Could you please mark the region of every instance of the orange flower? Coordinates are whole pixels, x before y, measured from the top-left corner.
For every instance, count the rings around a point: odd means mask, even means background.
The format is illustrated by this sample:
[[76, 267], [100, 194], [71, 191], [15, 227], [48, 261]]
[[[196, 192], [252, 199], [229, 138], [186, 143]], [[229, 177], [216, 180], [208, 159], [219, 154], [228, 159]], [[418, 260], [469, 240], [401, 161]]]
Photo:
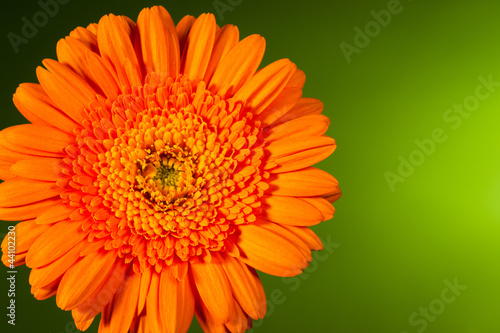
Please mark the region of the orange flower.
[[[336, 149], [335, 141], [324, 134], [330, 123], [319, 100], [301, 97], [306, 75], [287, 59], [279, 60], [257, 71], [265, 51], [265, 40], [256, 34], [240, 40], [237, 27], [229, 24], [219, 29], [212, 14], [203, 14], [197, 18], [186, 16], [175, 26], [168, 12], [162, 6], [142, 10], [136, 23], [126, 17], [110, 15], [85, 28], [79, 27], [57, 45], [58, 61], [48, 59], [36, 70], [40, 84], [21, 83], [14, 96], [14, 103], [31, 124], [10, 127], [0, 132], [0, 177], [5, 180], [0, 186], [0, 220], [24, 220], [17, 225], [16, 265], [26, 264], [31, 269], [30, 282], [34, 296], [41, 300], [55, 295], [59, 308], [72, 311], [78, 329], [86, 330], [96, 315], [102, 312], [99, 332], [187, 332], [194, 313], [205, 332], [243, 332], [251, 326], [252, 319], [264, 318], [266, 307], [265, 294], [255, 269], [277, 276], [294, 276], [306, 268], [311, 259], [311, 251], [323, 248], [320, 240], [308, 227], [333, 217], [334, 209], [331, 204], [340, 196], [337, 180], [327, 173], [310, 166], [329, 156]], [[2, 261], [8, 266], [7, 243], [4, 239]]]

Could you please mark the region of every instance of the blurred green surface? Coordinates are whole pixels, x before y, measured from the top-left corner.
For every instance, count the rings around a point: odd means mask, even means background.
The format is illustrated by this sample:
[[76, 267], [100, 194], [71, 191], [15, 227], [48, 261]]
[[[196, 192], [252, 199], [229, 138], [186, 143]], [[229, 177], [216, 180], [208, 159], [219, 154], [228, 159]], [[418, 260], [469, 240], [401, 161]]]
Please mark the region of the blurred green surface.
[[[500, 3], [495, 1], [458, 1], [402, 0], [397, 7], [393, 1], [293, 1], [233, 0], [232, 11], [217, 14], [213, 1], [122, 1], [70, 0], [27, 44], [19, 45], [19, 53], [15, 54], [7, 37], [8, 32], [20, 34], [23, 16], [30, 17], [41, 9], [34, 0], [3, 3], [1, 26], [2, 41], [1, 128], [24, 122], [10, 99], [19, 82], [36, 82], [35, 69], [47, 57], [55, 58], [55, 43], [77, 26], [95, 22], [106, 13], [124, 14], [135, 20], [141, 8], [162, 3], [177, 22], [183, 15], [215, 12], [219, 25], [232, 23], [238, 26], [242, 37], [258, 32], [268, 40], [264, 65], [280, 58], [289, 58], [308, 74], [303, 96], [320, 98], [325, 104], [325, 113], [333, 120], [328, 134], [337, 139], [338, 148], [334, 155], [319, 165], [339, 179], [344, 195], [336, 205], [337, 217], [314, 228], [331, 250], [320, 253], [304, 275], [290, 279], [261, 275], [270, 304], [268, 317], [257, 323], [254, 332], [287, 332], [488, 333], [499, 333], [500, 291], [500, 204], [500, 87], [496, 87], [458, 126], [444, 118], [448, 109], [473, 99], [480, 76], [500, 82]], [[57, 309], [54, 298], [37, 302], [30, 294], [27, 268], [21, 267], [17, 277], [17, 327], [7, 326], [5, 313], [1, 315], [1, 332], [76, 332], [71, 323], [71, 314]], [[386, 171], [397, 175], [401, 157], [406, 160], [419, 155], [415, 140], [429, 140], [435, 128], [441, 128], [447, 139], [441, 143], [406, 177], [391, 188], [386, 179]], [[355, 46], [355, 26], [364, 31], [367, 23], [374, 20], [372, 13], [389, 7], [398, 11], [378, 32], [373, 24], [369, 44], [352, 54], [349, 64], [340, 47], [343, 42]], [[1, 309], [7, 306], [7, 285], [0, 275]], [[456, 280], [467, 288], [454, 294], [445, 288]], [[190, 332], [202, 332], [194, 320]], [[9, 223], [4, 221], [0, 234], [6, 234]], [[98, 332], [95, 322], [87, 332]], [[431, 307], [427, 315], [421, 312]], [[7, 276], [5, 267], [0, 274]]]

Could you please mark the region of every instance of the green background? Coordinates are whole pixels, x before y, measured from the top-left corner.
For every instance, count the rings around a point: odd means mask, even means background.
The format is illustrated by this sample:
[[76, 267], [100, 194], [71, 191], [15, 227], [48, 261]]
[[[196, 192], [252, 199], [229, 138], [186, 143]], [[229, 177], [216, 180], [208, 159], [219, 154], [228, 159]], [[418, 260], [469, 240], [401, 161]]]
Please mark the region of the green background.
[[[443, 118], [453, 105], [470, 101], [480, 83], [478, 76], [500, 81], [500, 4], [496, 1], [461, 1], [401, 0], [400, 13], [392, 15], [391, 22], [370, 37], [369, 44], [353, 54], [349, 64], [339, 46], [343, 42], [354, 45], [355, 26], [363, 30], [373, 18], [370, 12], [386, 9], [389, 1], [307, 1], [233, 0], [232, 10], [218, 15], [212, 1], [120, 1], [72, 0], [59, 8], [59, 13], [15, 54], [7, 38], [8, 31], [20, 34], [23, 16], [30, 17], [40, 9], [36, 2], [11, 1], [3, 4], [1, 16], [2, 75], [0, 94], [2, 128], [23, 122], [10, 98], [21, 82], [36, 82], [35, 69], [47, 57], [54, 58], [56, 42], [77, 26], [95, 22], [106, 13], [124, 14], [135, 20], [141, 8], [160, 3], [167, 8], [176, 22], [184, 15], [214, 12], [220, 25], [231, 23], [238, 26], [243, 37], [257, 32], [268, 40], [264, 65], [281, 58], [289, 58], [308, 74], [303, 96], [320, 98], [325, 104], [325, 113], [333, 120], [328, 134], [337, 139], [338, 151], [320, 165], [339, 179], [343, 193], [335, 218], [314, 228], [321, 238], [332, 245], [317, 258], [305, 274], [293, 280], [261, 275], [271, 306], [265, 319], [257, 323], [254, 332], [328, 332], [351, 333], [365, 332], [408, 333], [420, 332], [491, 333], [500, 331], [500, 245], [500, 140], [500, 86], [455, 128]], [[2, 326], [13, 332], [74, 332], [70, 313], [57, 309], [54, 298], [37, 302], [30, 294], [27, 269], [21, 266], [17, 278], [17, 327], [7, 327], [5, 314], [0, 315]], [[386, 179], [386, 172], [398, 173], [401, 159], [418, 158], [416, 140], [429, 140], [435, 128], [441, 128], [447, 137], [409, 174], [391, 188]], [[447, 282], [455, 281], [468, 287], [449, 304], [440, 301]], [[7, 300], [5, 278], [0, 276], [0, 307], [5, 309]], [[418, 313], [430, 305], [439, 314], [426, 318]], [[194, 320], [190, 332], [202, 332]], [[9, 223], [4, 223], [0, 230], [5, 235]], [[88, 332], [98, 332], [95, 322]]]

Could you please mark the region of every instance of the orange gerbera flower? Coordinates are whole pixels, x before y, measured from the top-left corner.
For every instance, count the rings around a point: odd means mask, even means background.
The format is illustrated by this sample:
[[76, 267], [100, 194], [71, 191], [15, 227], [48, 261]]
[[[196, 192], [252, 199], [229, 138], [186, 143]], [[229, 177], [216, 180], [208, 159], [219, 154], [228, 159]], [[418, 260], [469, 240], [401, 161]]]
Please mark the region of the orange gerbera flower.
[[[255, 269], [277, 276], [292, 276], [301, 273], [311, 259], [311, 251], [323, 248], [320, 240], [308, 227], [333, 217], [334, 209], [331, 204], [340, 196], [337, 180], [327, 173], [310, 166], [329, 156], [336, 149], [335, 141], [324, 134], [329, 124], [319, 100], [301, 97], [306, 75], [287, 59], [277, 61], [257, 71], [264, 53], [265, 40], [256, 34], [240, 40], [237, 27], [229, 24], [219, 29], [212, 14], [203, 14], [197, 18], [186, 16], [175, 26], [168, 12], [162, 6], [142, 10], [136, 23], [126, 17], [110, 15], [85, 28], [79, 27], [57, 45], [58, 61], [48, 59], [36, 70], [40, 84], [21, 83], [14, 96], [14, 103], [31, 124], [10, 127], [0, 132], [0, 177], [5, 180], [0, 186], [0, 220], [24, 220], [17, 225], [16, 265], [25, 264], [31, 268], [30, 282], [34, 296], [41, 300], [55, 295], [59, 308], [71, 311], [78, 328], [85, 331], [101, 311], [100, 332], [187, 332], [194, 313], [205, 332], [242, 332], [249, 328], [253, 319], [264, 318], [267, 299]], [[9, 265], [5, 240], [2, 246], [4, 263]]]

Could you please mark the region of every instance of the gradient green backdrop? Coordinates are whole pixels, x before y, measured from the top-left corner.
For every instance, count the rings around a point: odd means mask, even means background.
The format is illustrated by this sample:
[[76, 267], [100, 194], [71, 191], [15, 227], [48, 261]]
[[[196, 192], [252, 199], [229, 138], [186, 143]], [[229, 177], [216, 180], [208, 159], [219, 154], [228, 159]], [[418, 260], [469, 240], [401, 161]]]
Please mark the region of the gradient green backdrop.
[[[454, 105], [472, 101], [481, 76], [500, 82], [500, 5], [497, 1], [457, 1], [403, 0], [388, 24], [377, 31], [371, 11], [385, 10], [392, 1], [311, 1], [233, 0], [232, 11], [217, 14], [213, 1], [134, 1], [72, 0], [59, 8], [59, 13], [15, 54], [7, 38], [9, 32], [20, 33], [23, 16], [30, 17], [41, 8], [35, 1], [10, 1], [2, 4], [1, 37], [2, 80], [0, 92], [2, 128], [24, 122], [10, 99], [21, 82], [36, 82], [35, 69], [45, 57], [55, 58], [55, 43], [77, 26], [95, 22], [106, 13], [124, 14], [135, 20], [141, 8], [161, 3], [167, 8], [176, 22], [186, 14], [215, 13], [220, 25], [231, 23], [238, 26], [242, 37], [258, 32], [267, 39], [267, 48], [264, 65], [287, 56], [308, 74], [303, 96], [320, 98], [325, 104], [325, 113], [333, 120], [328, 134], [337, 139], [338, 151], [320, 165], [339, 179], [344, 195], [336, 205], [336, 218], [313, 228], [331, 249], [314, 258], [313, 266], [301, 277], [290, 280], [261, 274], [271, 306], [268, 317], [257, 323], [254, 332], [325, 332], [356, 333], [360, 332], [409, 333], [497, 333], [500, 329], [500, 225], [500, 91], [492, 91], [459, 126], [443, 119]], [[1, 310], [0, 323], [9, 332], [75, 332], [70, 313], [57, 309], [54, 298], [37, 302], [30, 293], [27, 268], [21, 266], [17, 278], [17, 326], [6, 326], [5, 310]], [[428, 140], [437, 127], [447, 135], [414, 171], [391, 189], [386, 179], [386, 172], [397, 174], [401, 159], [420, 158], [415, 140]], [[372, 37], [352, 55], [349, 64], [340, 47], [341, 42], [355, 45], [355, 26], [364, 31], [367, 23]], [[445, 281], [454, 282], [468, 287], [449, 303], [440, 302], [443, 294], [448, 301], [453, 294], [446, 291]], [[0, 291], [1, 309], [7, 306], [6, 269], [2, 269]], [[202, 332], [195, 320], [189, 332]], [[0, 233], [5, 235], [9, 222], [0, 225]], [[427, 318], [418, 312], [433, 306]], [[97, 333], [97, 322], [88, 331]]]

